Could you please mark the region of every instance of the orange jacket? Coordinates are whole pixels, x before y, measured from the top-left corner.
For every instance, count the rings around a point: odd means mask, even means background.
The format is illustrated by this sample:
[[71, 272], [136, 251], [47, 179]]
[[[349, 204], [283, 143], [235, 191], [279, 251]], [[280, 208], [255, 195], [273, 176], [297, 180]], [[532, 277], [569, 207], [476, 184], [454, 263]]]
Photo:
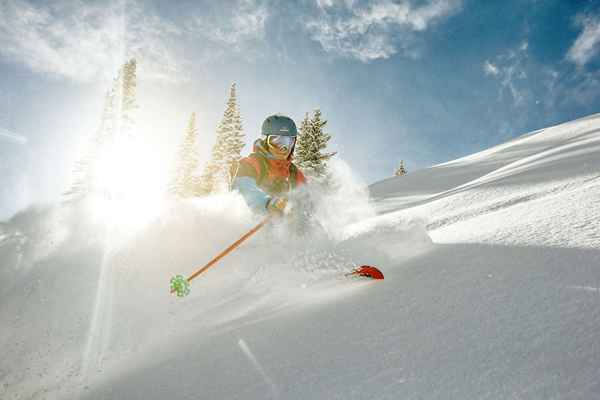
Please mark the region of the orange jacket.
[[282, 160], [273, 158], [264, 146], [263, 142], [259, 139], [254, 145], [254, 151], [248, 156], [241, 159], [237, 164], [234, 178], [248, 177], [253, 178], [259, 188], [269, 195], [274, 195], [285, 194], [306, 182], [306, 178], [302, 172], [291, 160], [291, 155], [288, 159]]

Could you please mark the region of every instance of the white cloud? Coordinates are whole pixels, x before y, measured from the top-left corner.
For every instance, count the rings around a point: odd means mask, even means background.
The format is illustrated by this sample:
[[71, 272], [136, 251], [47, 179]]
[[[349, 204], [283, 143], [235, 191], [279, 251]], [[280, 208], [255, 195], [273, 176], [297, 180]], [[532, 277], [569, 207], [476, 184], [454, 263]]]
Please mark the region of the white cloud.
[[597, 55], [600, 51], [600, 17], [578, 16], [576, 20], [577, 24], [583, 27], [582, 31], [568, 51], [566, 58], [570, 61], [581, 67]]
[[195, 16], [193, 22], [190, 26], [191, 31], [217, 44], [222, 44], [229, 45], [229, 48], [235, 50], [243, 50], [249, 42], [260, 40], [264, 37], [266, 22], [269, 16], [269, 11], [267, 5], [262, 2], [251, 0], [239, 0], [234, 3], [220, 9], [218, 15], [206, 15], [203, 13]]
[[332, 7], [334, 3], [334, 0], [316, 0], [318, 7], [322, 9]]
[[53, 74], [79, 81], [89, 81], [111, 78], [121, 63], [129, 57], [136, 57], [140, 62], [140, 75], [153, 79], [164, 80], [181, 79], [181, 66], [186, 61], [175, 55], [172, 43], [181, 32], [172, 24], [154, 15], [149, 14], [135, 1], [121, 2], [111, 5], [92, 5], [84, 1], [66, 0], [43, 4], [21, 0], [4, 0], [0, 5], [0, 55], [12, 61], [24, 64], [34, 71]]
[[510, 49], [496, 56], [494, 61], [486, 60], [483, 68], [485, 75], [490, 76], [498, 80], [500, 87], [499, 95], [501, 99], [508, 92], [512, 98], [516, 106], [522, 105], [530, 95], [529, 91], [520, 83], [527, 80], [528, 41], [524, 41], [514, 49]]
[[[266, 46], [266, 26], [277, 4], [270, 0], [234, 0], [226, 5], [210, 1], [179, 9], [179, 15], [170, 20], [152, 11], [151, 5], [141, 0], [116, 0], [109, 4], [100, 5], [82, 0], [57, 0], [53, 2], [38, 2], [34, 0], [2, 0], [0, 4], [0, 57], [25, 65], [35, 72], [46, 73], [79, 81], [110, 80], [122, 62], [132, 56], [138, 59], [140, 77], [166, 81], [188, 80], [193, 58], [195, 65], [232, 53], [252, 58]], [[418, 57], [421, 49], [417, 44], [418, 34], [461, 9], [461, 0], [377, 0], [372, 2], [355, 0], [315, 0], [315, 7], [307, 14], [298, 7], [298, 14], [305, 23], [306, 32], [328, 52], [367, 61], [389, 57], [398, 53], [411, 57]]]
[[429, 0], [419, 6], [415, 6], [408, 0], [397, 2], [390, 0], [379, 0], [363, 5], [353, 1], [318, 0], [319, 15], [309, 18], [305, 27], [313, 39], [319, 42], [325, 51], [344, 56], [354, 57], [364, 62], [376, 59], [387, 58], [399, 52], [409, 56], [416, 56], [418, 52], [414, 45], [414, 39], [416, 34], [425, 30], [432, 24], [446, 18], [459, 10], [461, 5], [461, 0]]
[[32, 0], [0, 0], [0, 57], [25, 65], [35, 72], [49, 74], [83, 82], [112, 79], [123, 62], [132, 57], [138, 58], [138, 69], [140, 78], [174, 82], [189, 80], [191, 57], [197, 63], [215, 59], [229, 52], [251, 53], [250, 42], [260, 43], [264, 36], [266, 22], [269, 16], [269, 10], [264, 0], [240, 0], [226, 5], [210, 2], [197, 4], [170, 20], [152, 11], [148, 4], [140, 0], [116, 0], [108, 4], [97, 5], [81, 0], [59, 0], [52, 2], [42, 3]]
[[486, 75], [489, 75], [496, 76], [499, 74], [499, 70], [497, 66], [492, 63], [488, 60], [486, 60], [484, 64], [484, 71]]

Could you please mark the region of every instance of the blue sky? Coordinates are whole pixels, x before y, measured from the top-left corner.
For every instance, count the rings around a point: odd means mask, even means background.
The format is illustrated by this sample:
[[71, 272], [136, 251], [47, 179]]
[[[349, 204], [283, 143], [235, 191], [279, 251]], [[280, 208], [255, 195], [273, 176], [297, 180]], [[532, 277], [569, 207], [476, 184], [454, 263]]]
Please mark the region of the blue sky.
[[203, 162], [213, 144], [215, 127], [224, 110], [229, 84], [236, 82], [247, 141], [256, 139], [261, 121], [268, 115], [280, 111], [298, 120], [307, 112], [319, 107], [329, 122], [328, 131], [333, 137], [331, 147], [368, 183], [391, 176], [400, 159], [404, 159], [409, 171], [463, 156], [505, 141], [523, 133], [600, 111], [600, 1], [530, 0], [483, 1], [465, 0], [324, 0], [286, 1], [234, 0], [222, 2], [206, 1], [111, 1], [103, 2], [2, 0], [0, 8], [0, 219], [36, 202], [55, 202], [69, 181], [71, 168], [83, 143], [98, 124], [104, 93], [122, 60], [134, 55], [139, 61], [139, 130], [170, 159], [180, 142], [191, 111], [198, 113]]

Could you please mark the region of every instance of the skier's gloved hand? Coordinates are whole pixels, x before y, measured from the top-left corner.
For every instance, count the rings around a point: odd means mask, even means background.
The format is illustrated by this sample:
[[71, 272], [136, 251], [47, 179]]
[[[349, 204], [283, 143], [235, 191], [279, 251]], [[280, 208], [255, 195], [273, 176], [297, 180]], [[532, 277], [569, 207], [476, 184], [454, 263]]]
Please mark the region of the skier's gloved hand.
[[285, 197], [273, 197], [268, 201], [267, 205], [267, 209], [270, 213], [274, 213], [281, 214], [283, 213], [288, 203], [288, 199]]

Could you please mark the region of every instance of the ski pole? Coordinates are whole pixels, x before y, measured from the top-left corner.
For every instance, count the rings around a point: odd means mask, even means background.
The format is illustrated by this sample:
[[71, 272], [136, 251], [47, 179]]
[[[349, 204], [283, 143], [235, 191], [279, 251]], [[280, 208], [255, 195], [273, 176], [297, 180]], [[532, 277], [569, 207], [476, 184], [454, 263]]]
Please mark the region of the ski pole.
[[176, 276], [171, 279], [171, 294], [175, 293], [180, 297], [186, 296], [190, 292], [189, 285], [192, 280], [216, 264], [220, 260], [231, 252], [251, 236], [263, 227], [269, 220], [271, 216], [269, 214], [265, 219], [220, 253], [205, 265], [197, 270], [186, 279], [180, 275]]

